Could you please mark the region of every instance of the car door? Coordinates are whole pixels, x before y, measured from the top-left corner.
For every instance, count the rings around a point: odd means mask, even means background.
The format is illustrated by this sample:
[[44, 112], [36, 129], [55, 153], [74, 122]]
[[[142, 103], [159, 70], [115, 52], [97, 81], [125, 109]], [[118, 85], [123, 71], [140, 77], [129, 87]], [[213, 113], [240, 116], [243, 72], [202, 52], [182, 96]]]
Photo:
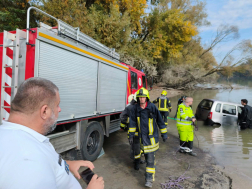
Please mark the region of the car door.
[[220, 102], [216, 102], [215, 105], [213, 105], [211, 112], [213, 112], [212, 115], [212, 120], [213, 122], [221, 124], [222, 122], [222, 116], [223, 118], [222, 109], [222, 103]]
[[239, 122], [241, 115], [242, 109], [243, 111], [243, 106], [237, 106], [237, 112], [238, 116], [237, 114], [238, 118], [237, 122]]
[[222, 114], [222, 125], [236, 125], [237, 123], [237, 109], [236, 105], [232, 105], [227, 103], [223, 103]]
[[197, 113], [197, 118], [200, 120], [205, 121], [208, 117], [209, 113], [211, 110], [213, 103], [213, 101], [207, 99], [203, 99], [205, 100], [202, 100], [200, 104], [198, 106], [197, 111], [196, 115]]

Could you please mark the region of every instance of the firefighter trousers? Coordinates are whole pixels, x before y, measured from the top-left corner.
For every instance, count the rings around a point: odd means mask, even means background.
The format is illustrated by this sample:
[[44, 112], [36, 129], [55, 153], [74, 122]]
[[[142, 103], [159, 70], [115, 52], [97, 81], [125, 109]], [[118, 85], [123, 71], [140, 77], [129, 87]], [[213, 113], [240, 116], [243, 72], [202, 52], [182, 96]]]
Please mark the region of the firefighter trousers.
[[151, 182], [155, 181], [155, 152], [153, 152], [145, 154], [146, 166], [146, 172], [145, 177], [146, 181], [151, 181]]
[[131, 145], [131, 152], [130, 157], [135, 160], [135, 161], [140, 163], [141, 154], [140, 145], [140, 140], [138, 136], [135, 136], [133, 139], [133, 145]]
[[169, 116], [169, 112], [167, 111], [160, 111], [162, 117], [164, 121], [165, 125], [168, 125], [168, 122], [167, 117]]

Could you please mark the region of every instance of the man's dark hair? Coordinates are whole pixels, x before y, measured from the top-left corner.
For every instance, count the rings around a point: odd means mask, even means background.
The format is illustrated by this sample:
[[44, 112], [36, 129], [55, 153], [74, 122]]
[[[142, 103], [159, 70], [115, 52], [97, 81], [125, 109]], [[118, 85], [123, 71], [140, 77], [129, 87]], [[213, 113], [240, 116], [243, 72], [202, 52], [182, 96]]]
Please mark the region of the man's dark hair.
[[248, 104], [248, 100], [246, 99], [241, 99], [242, 102]]
[[53, 102], [55, 102], [56, 93], [59, 89], [58, 88], [55, 84], [48, 80], [43, 78], [36, 77], [25, 80], [21, 85], [20, 85], [14, 98], [12, 102], [11, 103], [11, 111], [18, 112], [26, 113], [30, 114], [42, 106], [41, 103], [42, 103], [46, 104], [50, 106]]

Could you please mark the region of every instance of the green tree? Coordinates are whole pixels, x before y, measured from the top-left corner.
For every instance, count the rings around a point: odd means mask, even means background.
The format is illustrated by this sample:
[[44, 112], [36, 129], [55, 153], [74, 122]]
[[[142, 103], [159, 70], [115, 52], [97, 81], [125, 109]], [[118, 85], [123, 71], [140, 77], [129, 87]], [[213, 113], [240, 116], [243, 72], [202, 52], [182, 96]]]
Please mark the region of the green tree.
[[[30, 6], [29, 0], [14, 0], [16, 1], [10, 0], [1, 0], [0, 3], [0, 32], [4, 31], [2, 30], [12, 31], [17, 29], [15, 28], [24, 29], [26, 28], [26, 18], [27, 10]], [[30, 27], [36, 27], [37, 25], [37, 21], [36, 23], [37, 17], [32, 11], [31, 16], [30, 23]]]
[[[109, 8], [101, 6], [100, 4], [94, 4], [87, 8], [85, 4], [78, 0], [41, 0], [40, 3], [44, 4], [41, 8], [48, 13], [65, 22], [75, 27], [80, 27], [80, 30], [89, 36], [104, 44], [109, 47], [118, 49], [117, 51], [123, 48], [128, 42], [130, 37], [131, 29], [131, 20], [129, 14], [125, 12], [121, 14], [119, 6], [116, 4], [110, 3], [108, 6]], [[52, 21], [46, 17], [42, 17], [42, 21], [47, 23]], [[54, 20], [52, 25], [55, 24]]]

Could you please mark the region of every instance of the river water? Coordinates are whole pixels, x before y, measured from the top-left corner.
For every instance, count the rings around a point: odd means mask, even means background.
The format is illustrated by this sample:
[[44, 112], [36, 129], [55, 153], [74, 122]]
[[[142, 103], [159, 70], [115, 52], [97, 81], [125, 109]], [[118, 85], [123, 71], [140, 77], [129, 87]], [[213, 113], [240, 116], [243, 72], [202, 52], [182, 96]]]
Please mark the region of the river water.
[[[236, 182], [242, 182], [240, 177], [250, 184], [252, 184], [252, 129], [240, 130], [238, 126], [225, 125], [219, 126], [205, 126], [203, 122], [198, 122], [199, 131], [195, 132], [199, 141], [199, 146], [204, 152], [208, 152], [214, 156], [218, 164], [224, 167], [228, 167], [235, 174], [239, 175]], [[202, 99], [206, 98], [237, 103], [240, 103], [241, 99], [245, 98], [249, 101], [248, 105], [252, 105], [252, 82], [250, 84], [241, 89], [231, 90], [202, 90], [189, 92], [185, 92], [185, 95], [194, 97], [193, 108], [195, 114], [196, 108]], [[169, 119], [169, 124], [168, 131], [173, 134], [177, 136], [177, 130], [175, 125], [175, 121]], [[171, 113], [170, 117], [173, 117], [175, 113], [175, 108], [177, 103], [178, 97], [174, 97], [170, 99], [174, 108], [173, 112]], [[194, 146], [198, 147], [198, 142], [196, 138], [194, 140]]]

